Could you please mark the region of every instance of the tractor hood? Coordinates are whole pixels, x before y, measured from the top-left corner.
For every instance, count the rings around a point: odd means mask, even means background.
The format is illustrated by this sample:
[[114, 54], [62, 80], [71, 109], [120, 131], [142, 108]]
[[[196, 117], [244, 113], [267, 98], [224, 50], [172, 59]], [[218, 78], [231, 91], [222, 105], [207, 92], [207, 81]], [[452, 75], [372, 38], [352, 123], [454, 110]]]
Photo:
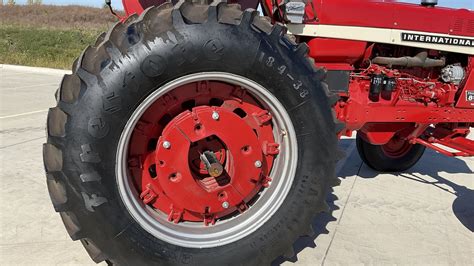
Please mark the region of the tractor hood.
[[308, 17], [313, 17], [313, 23], [317, 24], [360, 27], [388, 28], [393, 29], [462, 36], [470, 37], [474, 37], [474, 12], [466, 9], [456, 9], [441, 7], [428, 7], [417, 4], [402, 3], [391, 0], [313, 0], [313, 5], [307, 5], [306, 10]]

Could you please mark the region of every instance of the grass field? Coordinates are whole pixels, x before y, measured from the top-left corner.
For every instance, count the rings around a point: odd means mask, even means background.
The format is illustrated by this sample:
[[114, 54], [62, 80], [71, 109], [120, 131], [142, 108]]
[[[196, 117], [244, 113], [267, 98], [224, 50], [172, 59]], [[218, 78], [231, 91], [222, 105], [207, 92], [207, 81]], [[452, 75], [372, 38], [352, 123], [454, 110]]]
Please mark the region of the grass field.
[[70, 69], [71, 64], [87, 45], [94, 43], [97, 36], [115, 23], [116, 19], [103, 9], [73, 6], [62, 7], [42, 5], [40, 6], [0, 6], [0, 64], [11, 64], [66, 69]]
[[69, 69], [74, 60], [86, 46], [93, 42], [100, 31], [95, 30], [66, 30], [33, 28], [31, 27], [8, 26], [0, 25], [0, 63], [54, 68]]

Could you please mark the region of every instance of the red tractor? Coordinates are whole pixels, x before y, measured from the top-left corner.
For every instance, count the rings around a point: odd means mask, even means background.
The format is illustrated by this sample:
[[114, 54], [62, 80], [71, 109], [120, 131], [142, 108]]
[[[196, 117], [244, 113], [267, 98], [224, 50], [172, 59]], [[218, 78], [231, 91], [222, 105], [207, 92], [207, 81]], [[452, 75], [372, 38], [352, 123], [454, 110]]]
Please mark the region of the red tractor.
[[[421, 5], [400, 3], [390, 0], [330, 0], [232, 0], [228, 3], [208, 0], [168, 2], [161, 0], [124, 0], [125, 17], [84, 51], [73, 65], [72, 74], [64, 77], [57, 96], [57, 107], [50, 109], [47, 125], [48, 138], [44, 148], [44, 160], [51, 199], [73, 241], [80, 240], [94, 261], [121, 265], [178, 264], [207, 265], [267, 265], [280, 256], [292, 257], [292, 245], [299, 236], [312, 233], [312, 220], [321, 212], [327, 210], [326, 195], [339, 182], [335, 174], [336, 161], [342, 156], [338, 149], [338, 138], [357, 130], [357, 147], [364, 162], [378, 171], [402, 171], [414, 165], [427, 147], [449, 156], [474, 156], [474, 142], [466, 138], [474, 122], [474, 11], [436, 7], [436, 0], [423, 0]], [[266, 17], [261, 17], [255, 9], [260, 4]]]

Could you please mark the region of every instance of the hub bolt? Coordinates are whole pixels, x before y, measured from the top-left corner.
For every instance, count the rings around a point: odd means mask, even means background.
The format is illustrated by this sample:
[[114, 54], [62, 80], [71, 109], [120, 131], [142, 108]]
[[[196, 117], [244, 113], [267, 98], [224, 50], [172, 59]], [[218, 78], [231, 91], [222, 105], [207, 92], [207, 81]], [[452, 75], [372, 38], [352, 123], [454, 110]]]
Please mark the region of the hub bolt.
[[212, 119], [215, 120], [219, 120], [220, 117], [218, 112], [214, 111], [213, 111], [212, 115]]
[[222, 203], [222, 207], [225, 209], [228, 209], [229, 207], [229, 203], [226, 201]]
[[258, 160], [256, 161], [255, 162], [255, 167], [257, 168], [261, 168], [262, 166], [262, 162]]
[[171, 145], [172, 144], [168, 141], [164, 141], [162, 145], [164, 147], [162, 148], [169, 149], [170, 149]]

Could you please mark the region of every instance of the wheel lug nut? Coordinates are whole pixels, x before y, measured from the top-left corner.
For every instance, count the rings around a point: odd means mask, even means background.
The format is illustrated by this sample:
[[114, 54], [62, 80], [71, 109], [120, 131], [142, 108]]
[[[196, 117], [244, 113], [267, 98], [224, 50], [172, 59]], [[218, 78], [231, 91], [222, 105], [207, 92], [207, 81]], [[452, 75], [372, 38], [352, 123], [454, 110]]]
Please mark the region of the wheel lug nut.
[[225, 209], [228, 209], [229, 207], [229, 203], [226, 201], [222, 203], [222, 207]]
[[258, 160], [256, 161], [255, 162], [255, 167], [257, 168], [261, 168], [262, 166], [262, 162]]
[[215, 120], [219, 120], [220, 117], [218, 112], [214, 111], [213, 111], [212, 115], [212, 119]]
[[164, 147], [162, 148], [169, 149], [170, 149], [171, 145], [172, 144], [168, 141], [164, 141], [162, 145]]

